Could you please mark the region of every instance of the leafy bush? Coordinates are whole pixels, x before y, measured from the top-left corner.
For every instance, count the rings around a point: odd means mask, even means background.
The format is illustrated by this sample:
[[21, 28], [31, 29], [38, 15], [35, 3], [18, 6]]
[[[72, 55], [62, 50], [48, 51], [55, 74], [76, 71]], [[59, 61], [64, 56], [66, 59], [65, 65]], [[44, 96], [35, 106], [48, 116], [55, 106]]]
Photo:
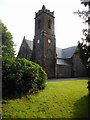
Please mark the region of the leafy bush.
[[88, 82], [88, 88], [87, 86], [89, 93], [90, 96], [90, 79]]
[[47, 75], [43, 69], [37, 64], [33, 62], [27, 60], [23, 58], [21, 59], [15, 59], [3, 58], [2, 65], [3, 66], [2, 73], [2, 83], [3, 93], [3, 97], [15, 96], [19, 95], [26, 94], [29, 92], [38, 91], [36, 90], [44, 89], [45, 87], [45, 83], [47, 79]]

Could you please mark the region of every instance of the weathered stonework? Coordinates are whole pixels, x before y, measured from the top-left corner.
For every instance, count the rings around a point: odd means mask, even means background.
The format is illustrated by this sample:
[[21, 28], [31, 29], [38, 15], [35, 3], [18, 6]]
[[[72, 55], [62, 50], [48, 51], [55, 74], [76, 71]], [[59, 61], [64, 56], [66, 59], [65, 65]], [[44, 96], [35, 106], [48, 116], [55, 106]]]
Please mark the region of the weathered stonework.
[[41, 10], [38, 11], [35, 15], [35, 33], [33, 41], [27, 40], [26, 41], [25, 37], [24, 37], [17, 57], [21, 58], [25, 58], [29, 60], [31, 60], [41, 65], [42, 67], [46, 72], [49, 78], [54, 78], [54, 77], [58, 78], [65, 77], [85, 77], [86, 75], [86, 71], [85, 67], [82, 63], [77, 46], [73, 46], [68, 48], [62, 49], [56, 47], [56, 42], [54, 28], [54, 12], [50, 12], [50, 10], [47, 10], [44, 5]]
[[74, 54], [73, 58], [72, 62], [73, 60], [73, 67], [74, 77], [83, 77], [87, 75], [86, 72], [85, 66], [83, 65], [81, 60], [80, 57], [79, 53], [75, 53], [77, 54]]
[[40, 10], [37, 14], [36, 12], [35, 21], [35, 34], [33, 44], [33, 51], [34, 61], [40, 64], [46, 72], [47, 73], [49, 78], [55, 77], [55, 62], [56, 48], [56, 44], [54, 32], [54, 12], [51, 12], [44, 7], [46, 6], [43, 6], [42, 9], [43, 10]]

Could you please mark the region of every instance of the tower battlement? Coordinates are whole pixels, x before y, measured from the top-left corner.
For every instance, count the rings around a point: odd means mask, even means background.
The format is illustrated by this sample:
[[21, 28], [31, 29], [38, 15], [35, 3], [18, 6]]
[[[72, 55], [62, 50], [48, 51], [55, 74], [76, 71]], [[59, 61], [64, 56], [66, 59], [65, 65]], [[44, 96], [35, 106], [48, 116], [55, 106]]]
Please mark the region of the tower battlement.
[[44, 12], [45, 13], [51, 15], [53, 18], [54, 16], [54, 10], [52, 13], [50, 10], [46, 9], [47, 8], [43, 5], [41, 10], [37, 10], [39, 11], [34, 13], [36, 13], [35, 16], [36, 17], [37, 17]]

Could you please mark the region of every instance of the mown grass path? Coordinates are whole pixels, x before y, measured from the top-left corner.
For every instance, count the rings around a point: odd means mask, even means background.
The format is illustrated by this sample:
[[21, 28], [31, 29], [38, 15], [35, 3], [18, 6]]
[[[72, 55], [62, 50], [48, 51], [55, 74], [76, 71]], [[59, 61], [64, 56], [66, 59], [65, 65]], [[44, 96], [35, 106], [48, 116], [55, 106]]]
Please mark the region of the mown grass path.
[[6, 118], [87, 118], [88, 114], [88, 95], [87, 84], [87, 80], [75, 80], [71, 81], [66, 81], [58, 82], [60, 81], [52, 82], [47, 82], [47, 86], [46, 86], [45, 90], [41, 91], [37, 94], [33, 95], [28, 95], [18, 99], [10, 100], [4, 100], [3, 103], [3, 117]]

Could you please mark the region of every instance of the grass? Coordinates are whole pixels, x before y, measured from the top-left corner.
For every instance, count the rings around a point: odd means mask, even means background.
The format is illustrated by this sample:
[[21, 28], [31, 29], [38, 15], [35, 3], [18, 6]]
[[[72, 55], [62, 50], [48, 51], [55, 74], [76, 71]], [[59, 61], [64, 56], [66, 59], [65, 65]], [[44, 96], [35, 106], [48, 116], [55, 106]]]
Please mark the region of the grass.
[[72, 81], [51, 82], [47, 82], [47, 86], [46, 86], [45, 90], [41, 91], [37, 94], [35, 95], [31, 95], [23, 96], [22, 98], [11, 100], [3, 100], [3, 118], [84, 118], [88, 116], [88, 91], [86, 87], [87, 87], [87, 80], [74, 80]]

